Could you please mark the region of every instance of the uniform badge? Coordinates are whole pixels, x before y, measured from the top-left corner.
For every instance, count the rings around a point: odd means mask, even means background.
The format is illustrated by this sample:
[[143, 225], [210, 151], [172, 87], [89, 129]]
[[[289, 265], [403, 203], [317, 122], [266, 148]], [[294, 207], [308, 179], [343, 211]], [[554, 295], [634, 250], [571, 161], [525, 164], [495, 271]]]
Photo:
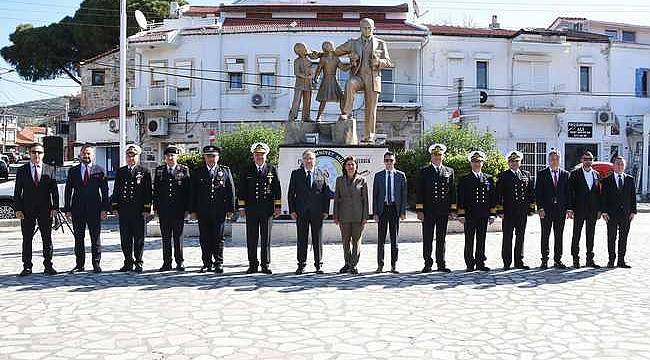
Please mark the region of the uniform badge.
[[271, 184], [272, 183], [273, 175], [273, 174], [269, 172], [269, 174], [267, 176], [268, 180], [268, 184]]
[[143, 177], [142, 173], [138, 173], [136, 176], [136, 184], [140, 185]]

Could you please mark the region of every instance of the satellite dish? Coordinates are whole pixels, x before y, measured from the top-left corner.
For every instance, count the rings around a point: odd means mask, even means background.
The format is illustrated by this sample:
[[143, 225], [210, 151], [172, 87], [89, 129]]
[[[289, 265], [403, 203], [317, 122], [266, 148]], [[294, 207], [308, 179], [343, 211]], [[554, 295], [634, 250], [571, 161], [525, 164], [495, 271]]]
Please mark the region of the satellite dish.
[[135, 18], [141, 30], [146, 30], [148, 27], [147, 19], [146, 18], [142, 11], [138, 10], [135, 10]]

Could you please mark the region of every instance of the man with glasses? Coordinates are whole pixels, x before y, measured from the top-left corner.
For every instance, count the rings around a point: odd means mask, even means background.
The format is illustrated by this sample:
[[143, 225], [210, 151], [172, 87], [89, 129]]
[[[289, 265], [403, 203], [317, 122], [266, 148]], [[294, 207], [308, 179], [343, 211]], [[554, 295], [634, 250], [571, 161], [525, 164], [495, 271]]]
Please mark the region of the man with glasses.
[[59, 206], [59, 198], [54, 168], [47, 164], [43, 163], [44, 149], [41, 144], [35, 143], [29, 147], [30, 162], [17, 169], [14, 193], [14, 201], [16, 213], [16, 218], [21, 220], [21, 230], [23, 239], [22, 246], [22, 253], [23, 269], [19, 276], [26, 276], [32, 273], [32, 242], [37, 222], [43, 245], [44, 273], [50, 275], [58, 274], [52, 265], [53, 248], [51, 234], [51, 227], [52, 219], [57, 213]]
[[600, 175], [592, 166], [594, 158], [593, 154], [589, 151], [585, 151], [581, 157], [582, 164], [580, 167], [572, 171], [569, 178], [569, 204], [567, 212], [567, 217], [573, 219], [573, 233], [571, 247], [571, 252], [573, 259], [573, 268], [580, 268], [579, 255], [579, 244], [583, 226], [585, 227], [586, 243], [586, 267], [599, 268], [601, 267], [594, 262], [594, 239], [596, 222], [601, 215], [600, 211], [601, 207], [601, 192]]
[[72, 220], [75, 243], [75, 250], [76, 264], [71, 273], [84, 272], [85, 256], [85, 246], [84, 242], [86, 227], [88, 228], [90, 236], [93, 271], [99, 274], [102, 270], [100, 266], [101, 254], [101, 244], [100, 239], [101, 221], [107, 219], [107, 213], [110, 209], [107, 180], [104, 169], [94, 163], [95, 155], [95, 147], [90, 144], [85, 144], [81, 148], [79, 156], [81, 160], [81, 164], [74, 166], [68, 171], [65, 189], [65, 201], [64, 210], [68, 219]]
[[124, 264], [120, 272], [134, 271], [140, 274], [143, 270], [144, 233], [146, 218], [151, 214], [152, 192], [152, 183], [149, 170], [139, 164], [139, 157], [141, 153], [141, 148], [133, 143], [126, 146], [126, 165], [119, 169], [116, 176], [112, 198], [112, 209], [114, 214], [119, 216], [119, 223], [121, 246], [124, 257]]
[[235, 209], [235, 191], [233, 178], [229, 168], [218, 164], [220, 157], [221, 148], [209, 144], [202, 149], [205, 166], [201, 166], [195, 169], [191, 177], [191, 209], [193, 218], [199, 221], [200, 242], [203, 264], [199, 272], [213, 271], [217, 273], [223, 273], [224, 225], [226, 219], [230, 219]]
[[407, 182], [406, 175], [401, 171], [395, 169], [396, 157], [393, 152], [388, 151], [384, 155], [384, 163], [385, 169], [376, 173], [374, 177], [373, 192], [373, 212], [375, 221], [378, 223], [377, 273], [383, 272], [384, 258], [384, 246], [388, 230], [390, 234], [391, 250], [391, 273], [399, 273], [395, 266], [398, 259], [398, 247], [399, 221], [406, 219], [407, 199]]

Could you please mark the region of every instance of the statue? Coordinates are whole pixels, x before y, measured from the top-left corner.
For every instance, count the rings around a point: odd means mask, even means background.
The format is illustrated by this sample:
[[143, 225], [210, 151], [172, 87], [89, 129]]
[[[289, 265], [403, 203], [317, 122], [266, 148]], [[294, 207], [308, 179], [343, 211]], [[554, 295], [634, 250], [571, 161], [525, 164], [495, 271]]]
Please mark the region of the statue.
[[341, 117], [344, 120], [351, 119], [355, 95], [359, 90], [364, 92], [365, 111], [364, 142], [370, 143], [374, 142], [376, 126], [376, 114], [379, 95], [381, 91], [381, 70], [392, 67], [386, 43], [373, 35], [375, 27], [372, 19], [365, 18], [360, 21], [361, 37], [349, 40], [336, 48], [334, 52], [336, 56], [349, 55], [351, 68], [350, 75], [345, 87], [344, 105]]
[[329, 41], [322, 42], [322, 52], [317, 55], [320, 59], [314, 77], [314, 83], [317, 83], [321, 72], [323, 73], [322, 80], [316, 98], [319, 103], [319, 109], [316, 121], [319, 121], [326, 106], [327, 102], [332, 101], [339, 103], [341, 113], [343, 113], [344, 107], [344, 98], [343, 93], [337, 81], [336, 76], [337, 70], [341, 69], [345, 71], [349, 70], [350, 66], [342, 63], [339, 58], [334, 52], [334, 47], [333, 43]]
[[303, 43], [296, 43], [294, 46], [294, 51], [298, 57], [298, 58], [294, 60], [294, 73], [295, 77], [294, 94], [291, 109], [289, 113], [289, 121], [295, 120], [302, 100], [302, 121], [311, 121], [310, 115], [312, 88], [312, 80], [311, 61], [307, 58], [308, 52], [306, 45]]

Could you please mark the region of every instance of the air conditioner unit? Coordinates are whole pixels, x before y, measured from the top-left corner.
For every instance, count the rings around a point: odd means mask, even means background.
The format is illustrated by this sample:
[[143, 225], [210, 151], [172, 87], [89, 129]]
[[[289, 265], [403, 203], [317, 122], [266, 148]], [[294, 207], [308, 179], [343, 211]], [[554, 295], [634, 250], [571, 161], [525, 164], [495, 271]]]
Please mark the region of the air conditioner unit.
[[262, 92], [257, 92], [252, 95], [250, 99], [251, 106], [255, 108], [268, 107], [270, 107], [272, 98], [271, 98], [270, 94]]
[[156, 117], [150, 118], [147, 122], [147, 128], [149, 135], [156, 136], [164, 136], [168, 135], [168, 125], [169, 119], [164, 117]]
[[494, 107], [495, 105], [495, 98], [491, 96], [492, 94], [486, 90], [481, 90], [479, 94], [479, 102], [480, 106], [490, 107]]
[[615, 120], [614, 113], [610, 111], [600, 111], [598, 112], [597, 113], [597, 123], [605, 125], [610, 125], [615, 123]]
[[113, 133], [118, 133], [119, 131], [119, 120], [117, 119], [111, 119], [107, 121], [108, 130]]

